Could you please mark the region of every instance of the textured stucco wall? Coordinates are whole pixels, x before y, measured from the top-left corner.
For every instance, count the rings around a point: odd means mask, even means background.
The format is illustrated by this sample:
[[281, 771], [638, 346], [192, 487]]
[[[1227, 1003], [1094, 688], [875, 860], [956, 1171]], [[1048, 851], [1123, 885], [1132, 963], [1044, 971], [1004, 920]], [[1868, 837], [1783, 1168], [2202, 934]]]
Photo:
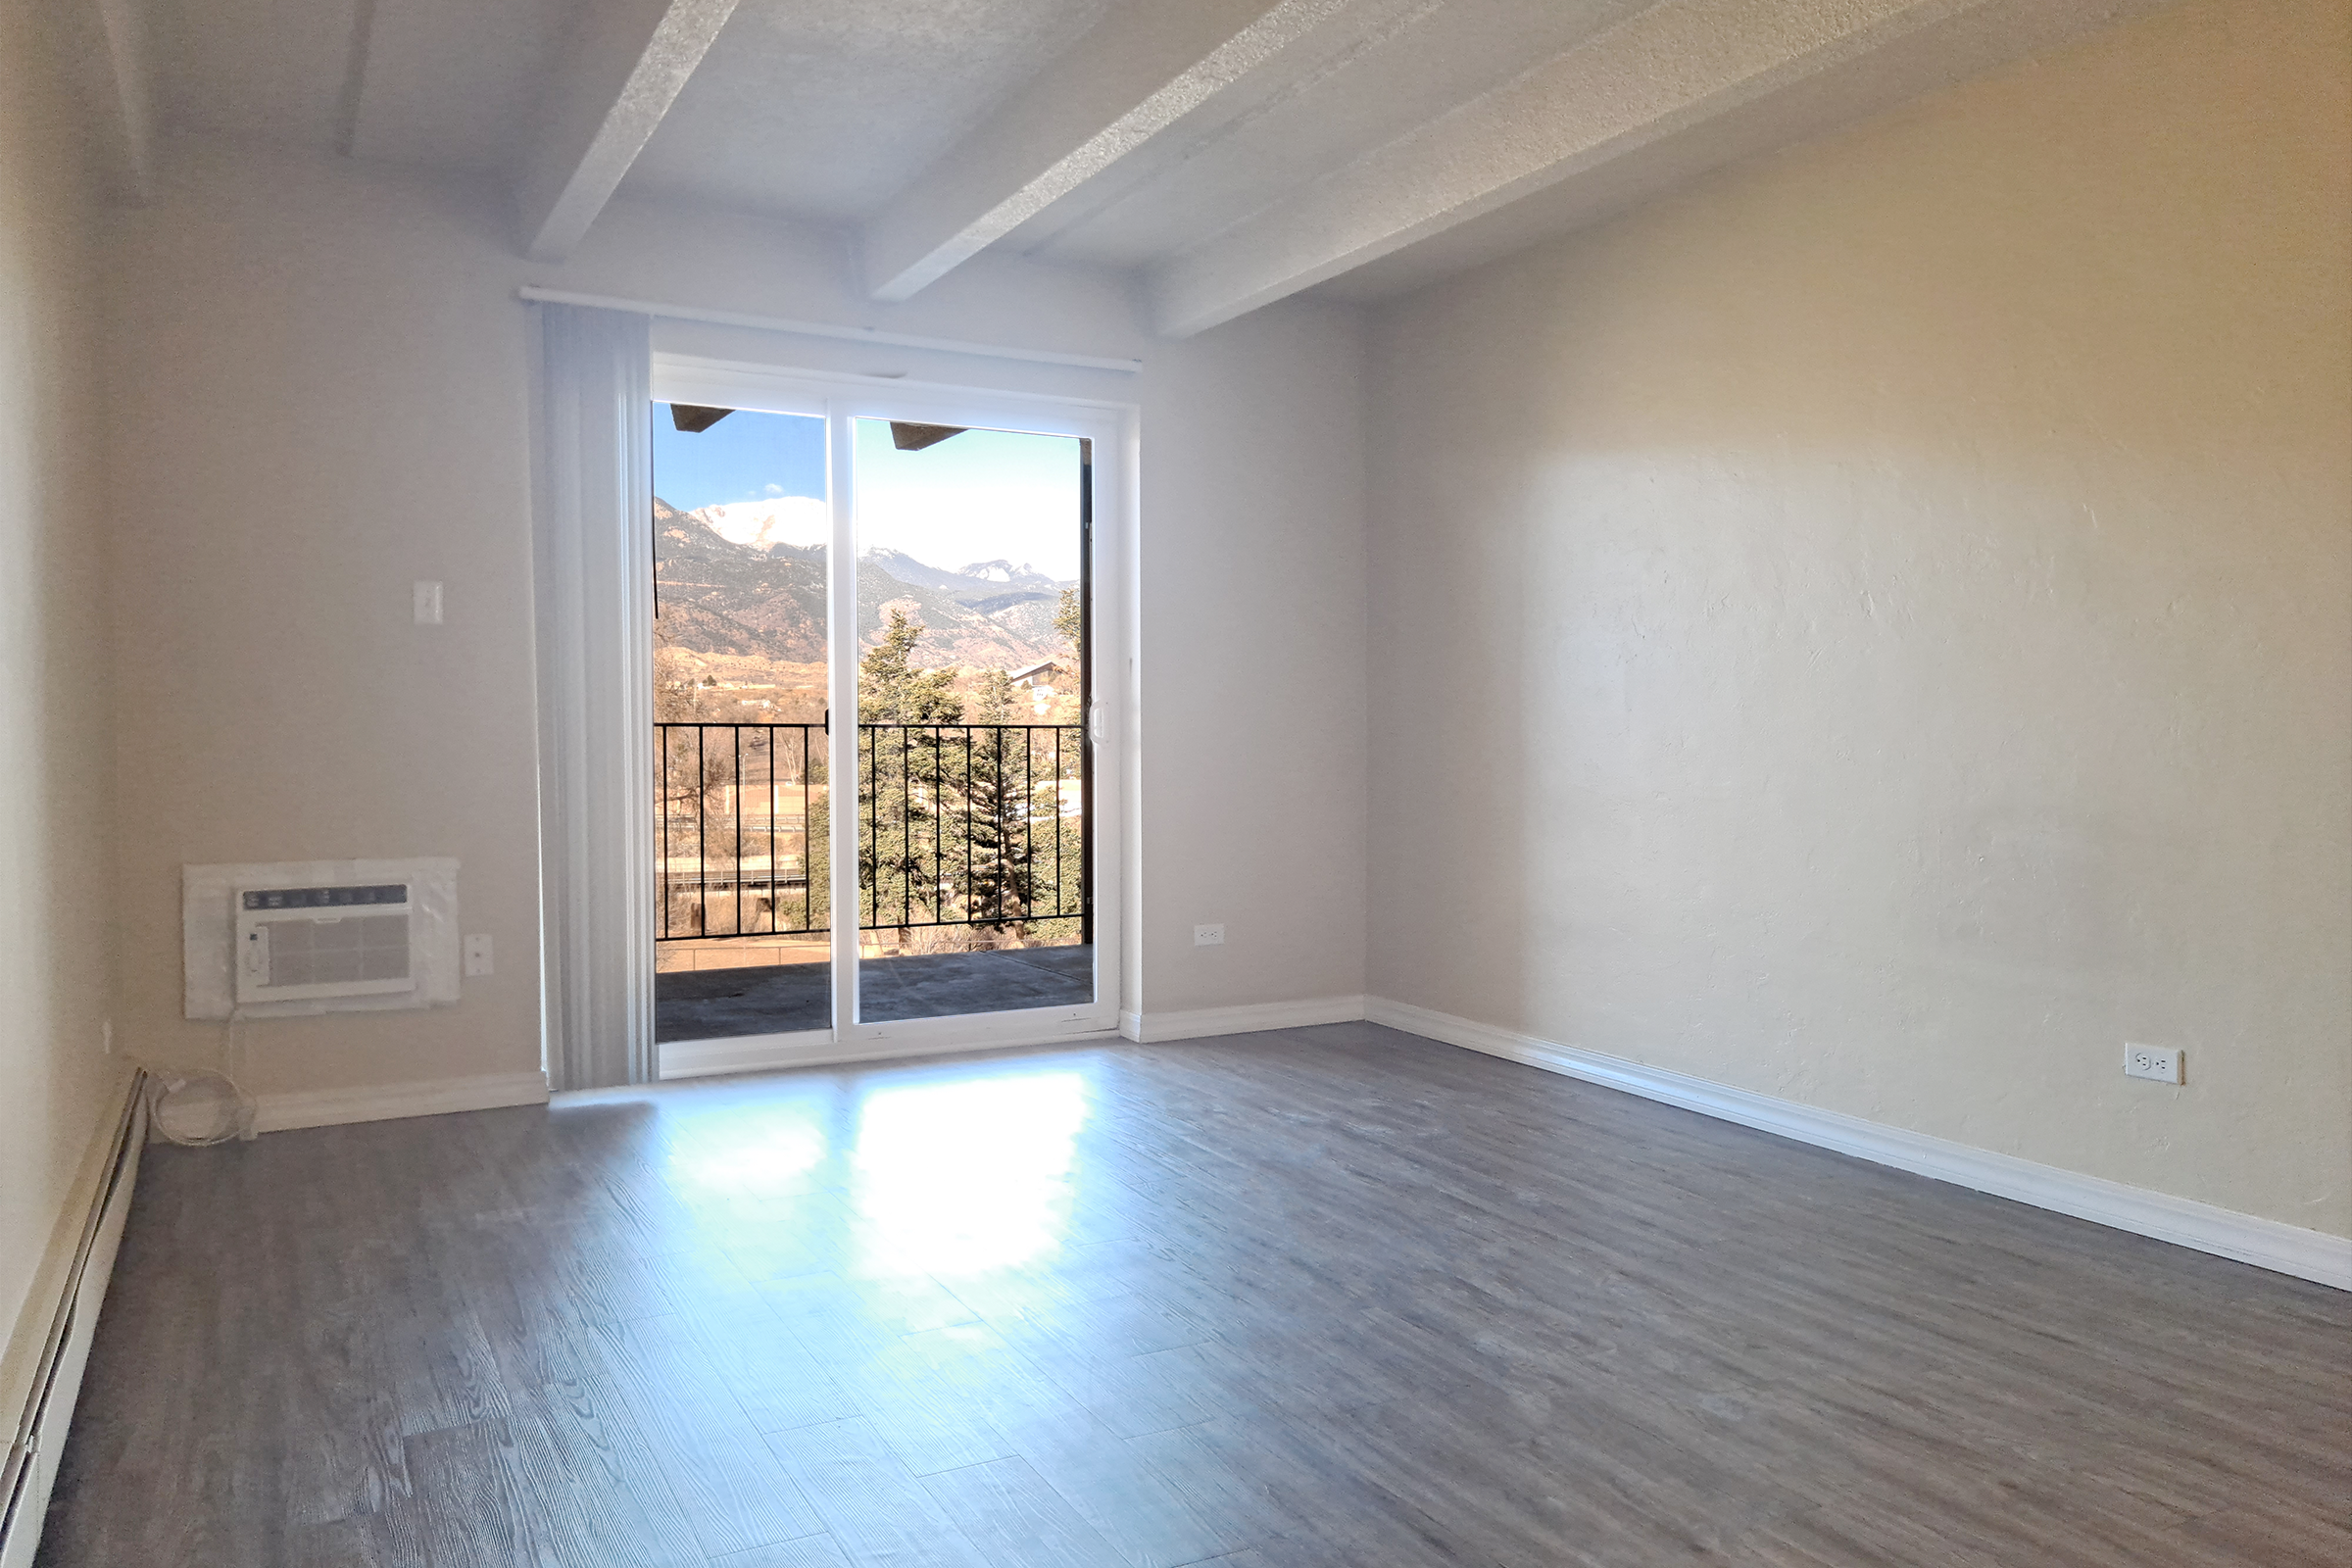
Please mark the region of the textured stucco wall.
[[[92, 205], [83, 183], [74, 116], [35, 7], [0, 3], [0, 1352], [6, 1348], [125, 1065], [102, 1054], [100, 1026], [107, 1007], [108, 644], [103, 591], [104, 503], [97, 464], [103, 402], [91, 360], [96, 334]], [[16, 1353], [0, 1353], [0, 1406], [13, 1411], [46, 1320], [23, 1322]]]
[[[1621, 220], [1424, 291], [1383, 314], [1375, 337], [1370, 974], [1382, 996], [2334, 1235], [2352, 1235], [2352, 159], [2347, 158], [2348, 10], [2337, 0], [2194, 0], [1809, 146], [1724, 172]], [[2186, 1048], [2186, 1088], [2125, 1079], [2126, 1039]]]

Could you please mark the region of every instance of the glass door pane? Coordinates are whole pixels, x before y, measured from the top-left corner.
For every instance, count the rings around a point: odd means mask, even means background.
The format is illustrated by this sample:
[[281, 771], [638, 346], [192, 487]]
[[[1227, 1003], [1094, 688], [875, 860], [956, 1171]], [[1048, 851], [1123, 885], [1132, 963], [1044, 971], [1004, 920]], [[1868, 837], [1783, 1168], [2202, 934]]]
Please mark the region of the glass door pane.
[[654, 699], [657, 818], [656, 1027], [658, 1043], [832, 1030], [827, 749], [827, 564], [831, 526], [824, 418], [656, 402], [653, 416]]
[[869, 1022], [1089, 1004], [1095, 1002], [1087, 710], [1091, 450], [1076, 437], [858, 417], [852, 432], [857, 532], [858, 888], [858, 1020]]

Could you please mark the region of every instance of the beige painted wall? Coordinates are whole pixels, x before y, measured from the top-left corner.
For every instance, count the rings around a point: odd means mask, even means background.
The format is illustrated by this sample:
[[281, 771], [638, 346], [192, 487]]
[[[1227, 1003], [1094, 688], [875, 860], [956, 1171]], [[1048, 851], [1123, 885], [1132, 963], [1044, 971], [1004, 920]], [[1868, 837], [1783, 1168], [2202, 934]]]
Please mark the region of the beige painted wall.
[[[464, 928], [495, 935], [500, 968], [453, 1009], [256, 1022], [247, 1034], [251, 1087], [261, 1094], [516, 1072], [537, 1064], [529, 577], [530, 310], [513, 297], [518, 282], [806, 318], [873, 321], [906, 331], [1150, 359], [1142, 377], [1085, 376], [776, 336], [663, 327], [662, 344], [682, 351], [1135, 400], [1144, 408], [1145, 833], [1140, 951], [1126, 1004], [1165, 1009], [1354, 993], [1362, 989], [1363, 672], [1359, 319], [1351, 309], [1300, 302], [1243, 329], [1168, 346], [1147, 337], [1123, 289], [1085, 275], [985, 258], [890, 312], [858, 299], [845, 247], [826, 233], [689, 209], [617, 204], [561, 270], [516, 261], [508, 201], [494, 188], [320, 158], [193, 142], [171, 147], [159, 201], [117, 225], [110, 356], [122, 388], [114, 448], [121, 642], [119, 719], [122, 1028], [137, 1050], [169, 1059], [211, 1060], [220, 1029], [180, 1020], [178, 865], [195, 861], [444, 854], [460, 857]], [[447, 582], [448, 624], [410, 624], [410, 582]], [[1192, 923], [1226, 919], [1228, 948], [1194, 950]], [[1316, 803], [1306, 814], [1252, 807], [1270, 792]]]
[[[112, 239], [108, 337], [116, 403], [112, 454], [118, 668], [120, 1028], [128, 1047], [152, 1061], [217, 1063], [223, 1026], [182, 1020], [179, 892], [182, 862], [457, 856], [464, 929], [493, 933], [500, 964], [453, 1008], [256, 1021], [240, 1025], [255, 1093], [525, 1072], [538, 1066], [526, 354], [529, 338], [511, 273], [483, 236], [490, 193], [356, 178], [318, 161], [208, 151], [172, 159], [155, 204], [119, 217]], [[447, 624], [412, 625], [411, 582], [447, 582]]]
[[[1383, 313], [1374, 334], [1370, 967], [1377, 994], [1581, 1047], [2324, 1232], [2352, 1236], [2352, 329], [2351, 11], [2338, 0], [2195, 0], [1817, 144], [1726, 172], [1613, 223], [1432, 288]], [[2126, 1039], [2186, 1048], [2186, 1088], [2125, 1079]]]
[[[35, 7], [0, 3], [0, 1350], [6, 1348], [59, 1226], [72, 1188], [122, 1080], [123, 1057], [102, 1055], [99, 1033], [108, 992], [107, 856], [109, 642], [100, 586], [105, 516], [96, 441], [103, 409], [93, 364], [96, 317], [90, 203], [54, 54], [31, 25]], [[17, 1392], [25, 1357], [0, 1354], [0, 1398]], [[47, 1330], [46, 1318], [21, 1325], [27, 1335]]]

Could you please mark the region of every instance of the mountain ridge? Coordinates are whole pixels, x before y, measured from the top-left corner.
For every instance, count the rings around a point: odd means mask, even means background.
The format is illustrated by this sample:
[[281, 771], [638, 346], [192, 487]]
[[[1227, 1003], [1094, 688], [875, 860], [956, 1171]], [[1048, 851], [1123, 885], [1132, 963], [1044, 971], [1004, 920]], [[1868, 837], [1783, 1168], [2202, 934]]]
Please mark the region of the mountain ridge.
[[[669, 644], [702, 652], [758, 656], [792, 663], [822, 663], [826, 606], [824, 546], [737, 540], [715, 526], [707, 514], [718, 509], [684, 512], [656, 497], [654, 507], [658, 632]], [[858, 597], [858, 635], [862, 647], [877, 641], [892, 609], [900, 609], [926, 627], [915, 657], [926, 667], [956, 665], [1013, 670], [1067, 653], [1067, 645], [1054, 625], [1062, 589], [1075, 586], [1002, 560], [969, 564], [961, 572], [935, 567], [894, 549], [861, 554]], [[768, 537], [746, 514], [738, 530], [754, 540]]]

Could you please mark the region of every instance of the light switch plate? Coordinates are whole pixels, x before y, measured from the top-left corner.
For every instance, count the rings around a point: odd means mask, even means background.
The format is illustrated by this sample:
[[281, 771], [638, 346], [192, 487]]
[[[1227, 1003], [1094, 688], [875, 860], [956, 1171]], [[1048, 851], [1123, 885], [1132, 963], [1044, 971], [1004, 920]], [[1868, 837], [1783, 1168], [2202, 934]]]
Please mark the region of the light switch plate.
[[490, 934], [467, 934], [464, 939], [464, 974], [468, 977], [488, 976], [493, 972], [493, 943]]
[[2129, 1076], [2176, 1085], [2183, 1083], [2182, 1053], [2178, 1049], [2127, 1043], [2125, 1050], [2125, 1070]]
[[419, 581], [415, 582], [413, 602], [415, 623], [421, 625], [437, 625], [443, 623], [443, 584], [438, 581]]

